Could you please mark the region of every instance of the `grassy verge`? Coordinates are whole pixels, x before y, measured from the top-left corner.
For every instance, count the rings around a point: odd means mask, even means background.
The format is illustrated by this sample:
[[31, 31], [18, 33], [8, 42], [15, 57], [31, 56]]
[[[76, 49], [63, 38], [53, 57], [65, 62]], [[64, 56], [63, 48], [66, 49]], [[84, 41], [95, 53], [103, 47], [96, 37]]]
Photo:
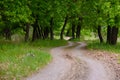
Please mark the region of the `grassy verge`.
[[92, 41], [88, 42], [88, 47], [87, 45], [88, 49], [101, 50], [107, 51], [120, 54], [120, 43], [119, 43], [116, 45], [111, 45], [104, 43], [100, 43], [97, 41], [93, 41], [91, 42]]
[[52, 58], [50, 54], [48, 54], [49, 49], [54, 47], [59, 46], [66, 44], [66, 41], [54, 40], [53, 41], [47, 40], [39, 40], [39, 41], [24, 43], [19, 43], [19, 44], [8, 42], [1, 41], [0, 44], [0, 80], [21, 80], [19, 79], [27, 76], [40, 69], [46, 65], [50, 62]]
[[[120, 43], [117, 43], [117, 45], [111, 45], [104, 43], [102, 43], [102, 44], [97, 41], [91, 41], [93, 42], [89, 41], [91, 42], [88, 41], [88, 44], [87, 48], [89, 49], [96, 50], [100, 50], [109, 52], [113, 54], [120, 54]], [[120, 56], [118, 56], [118, 62], [120, 65]]]
[[38, 40], [34, 42], [31, 44], [31, 45], [35, 47], [39, 47], [38, 46], [42, 48], [47, 48], [45, 47], [50, 48], [61, 46], [63, 46], [67, 44], [67, 41], [63, 40]]

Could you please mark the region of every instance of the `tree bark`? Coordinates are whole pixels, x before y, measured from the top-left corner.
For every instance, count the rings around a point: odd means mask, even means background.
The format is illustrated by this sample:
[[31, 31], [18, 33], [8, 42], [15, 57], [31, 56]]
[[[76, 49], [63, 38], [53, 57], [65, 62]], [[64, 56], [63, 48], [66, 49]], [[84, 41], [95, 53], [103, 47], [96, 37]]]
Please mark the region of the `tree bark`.
[[101, 43], [105, 42], [104, 41], [101, 33], [101, 26], [98, 26], [97, 31], [98, 29], [98, 34], [100, 42]]
[[38, 33], [38, 38], [40, 39], [44, 39], [43, 30], [44, 29], [40, 26], [37, 27], [37, 33], [38, 31], [37, 35]]
[[53, 40], [54, 39], [53, 28], [53, 16], [50, 21], [50, 39]]
[[66, 25], [68, 20], [68, 16], [66, 16], [65, 19], [64, 24], [61, 30], [60, 37], [60, 39], [63, 39], [63, 35]]
[[80, 37], [81, 33], [80, 35], [81, 31], [81, 27], [82, 17], [79, 17], [79, 21], [77, 27], [76, 34], [76, 38], [80, 38]]
[[117, 42], [118, 29], [116, 26], [111, 27], [109, 26], [108, 25], [107, 32], [107, 42], [108, 44], [115, 45]]
[[111, 39], [111, 44], [114, 45], [117, 43], [117, 38], [118, 32], [118, 28], [114, 26], [113, 28], [112, 26], [112, 30]]
[[4, 29], [4, 33], [6, 40], [11, 40], [11, 32], [10, 27], [9, 29], [8, 27]]
[[75, 24], [73, 22], [72, 27], [72, 39], [75, 39]]
[[29, 32], [30, 24], [28, 24], [30, 23], [26, 24], [26, 26], [25, 33], [26, 31], [25, 36], [25, 41], [28, 41], [29, 39]]
[[45, 27], [44, 31], [44, 35], [45, 39], [49, 37], [49, 28], [47, 27]]
[[108, 25], [107, 28], [107, 43], [110, 44], [111, 44], [111, 35], [112, 31], [111, 26]]
[[35, 41], [37, 38], [36, 27], [37, 26], [33, 26], [33, 30], [32, 41]]
[[38, 39], [39, 35], [38, 26], [39, 28], [38, 24], [37, 20], [36, 20], [33, 26], [33, 30], [32, 41], [34, 41]]
[[71, 27], [70, 29], [69, 27], [66, 33], [66, 36], [70, 36]]

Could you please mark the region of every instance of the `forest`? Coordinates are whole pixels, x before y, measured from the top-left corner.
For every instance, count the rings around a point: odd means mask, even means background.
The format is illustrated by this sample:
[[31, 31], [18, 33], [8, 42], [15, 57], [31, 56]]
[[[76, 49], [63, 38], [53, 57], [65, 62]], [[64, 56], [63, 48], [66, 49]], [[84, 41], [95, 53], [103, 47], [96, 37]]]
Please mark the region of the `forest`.
[[[101, 43], [105, 42], [109, 44], [115, 45], [117, 42], [118, 35], [120, 23], [120, 1], [118, 0], [93, 0], [95, 1], [87, 0], [63, 0], [65, 1], [57, 0], [31, 0], [15, 0], [17, 1], [11, 0], [2, 0], [4, 1], [0, 1], [1, 8], [0, 11], [0, 32], [1, 38], [3, 38], [9, 40], [10, 40], [12, 35], [20, 33], [20, 34], [24, 35], [24, 40], [26, 41], [30, 41], [28, 40], [34, 41], [38, 39], [50, 39], [52, 40], [56, 37], [54, 36], [59, 36], [59, 39], [63, 39], [65, 35], [71, 37], [71, 39], [78, 39], [82, 36], [81, 32], [83, 29], [90, 30], [89, 33], [93, 32], [94, 33], [98, 36]], [[107, 38], [102, 38], [105, 37]]]

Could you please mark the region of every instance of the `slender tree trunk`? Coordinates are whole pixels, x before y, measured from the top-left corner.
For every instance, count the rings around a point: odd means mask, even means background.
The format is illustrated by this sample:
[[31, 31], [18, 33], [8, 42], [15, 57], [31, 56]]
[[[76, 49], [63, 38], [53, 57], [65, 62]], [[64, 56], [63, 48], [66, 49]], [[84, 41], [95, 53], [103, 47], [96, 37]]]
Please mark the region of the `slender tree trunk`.
[[76, 34], [76, 38], [80, 38], [81, 29], [81, 25], [82, 19], [83, 18], [79, 17], [79, 21], [77, 27]]
[[33, 26], [33, 30], [32, 41], [35, 41], [37, 38], [36, 27], [37, 26]]
[[81, 29], [81, 25], [77, 25], [76, 37], [76, 38], [80, 38]]
[[48, 38], [49, 34], [49, 28], [47, 26], [44, 30], [44, 33], [45, 39]]
[[65, 19], [64, 24], [61, 30], [60, 37], [60, 39], [63, 39], [63, 35], [66, 25], [68, 20], [68, 16], [66, 16]]
[[50, 39], [53, 40], [54, 39], [53, 28], [53, 16], [50, 21]]
[[111, 44], [114, 45], [117, 43], [117, 38], [118, 32], [118, 28], [114, 26], [113, 28], [112, 26], [112, 30], [111, 39]]
[[26, 24], [26, 26], [25, 33], [26, 31], [25, 36], [25, 41], [28, 41], [29, 39], [29, 32], [30, 24]]
[[5, 36], [6, 40], [11, 40], [11, 32], [10, 28], [5, 28], [4, 31]]
[[103, 38], [101, 32], [101, 26], [98, 26], [97, 31], [98, 29], [98, 34], [100, 41], [100, 43], [103, 43]]
[[66, 33], [66, 36], [69, 36], [71, 28], [69, 28]]
[[111, 44], [111, 35], [112, 31], [111, 26], [108, 25], [107, 30], [107, 43], [110, 44]]
[[32, 41], [33, 41], [37, 40], [39, 36], [39, 33], [38, 26], [39, 28], [38, 24], [37, 20], [36, 20], [33, 26], [33, 30]]
[[45, 35], [45, 32], [46, 28], [41, 27], [41, 29], [42, 39], [46, 39], [46, 34], [48, 33], [47, 31]]
[[73, 22], [72, 27], [72, 39], [75, 39], [75, 24]]
[[40, 39], [44, 39], [43, 34], [43, 28], [40, 26], [37, 27], [38, 37]]
[[45, 39], [45, 35], [44, 32], [45, 28], [41, 27], [41, 31], [42, 39]]

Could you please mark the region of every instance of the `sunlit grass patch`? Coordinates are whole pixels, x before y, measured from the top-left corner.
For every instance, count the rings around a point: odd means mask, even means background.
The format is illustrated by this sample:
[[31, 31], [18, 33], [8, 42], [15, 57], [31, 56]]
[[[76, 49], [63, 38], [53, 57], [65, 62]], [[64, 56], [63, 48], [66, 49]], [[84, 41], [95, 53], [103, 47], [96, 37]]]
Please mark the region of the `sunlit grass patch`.
[[54, 47], [65, 45], [67, 44], [67, 41], [59, 40], [38, 40], [34, 42], [30, 42], [24, 43], [26, 42], [21, 43], [11, 42], [9, 41], [5, 42], [7, 41], [0, 42], [0, 80], [20, 80], [20, 79], [29, 75], [30, 75], [36, 71], [37, 71], [42, 68], [46, 65], [51, 61], [52, 57], [49, 53], [48, 55], [50, 49]]
[[0, 80], [19, 80], [21, 78], [29, 75], [43, 67], [51, 60], [51, 55], [47, 53], [49, 52], [46, 51], [41, 51], [41, 49], [32, 47], [33, 46], [28, 45], [24, 46], [25, 45], [19, 45], [13, 44], [9, 45], [11, 44], [7, 44], [5, 45], [1, 45], [0, 52]]

